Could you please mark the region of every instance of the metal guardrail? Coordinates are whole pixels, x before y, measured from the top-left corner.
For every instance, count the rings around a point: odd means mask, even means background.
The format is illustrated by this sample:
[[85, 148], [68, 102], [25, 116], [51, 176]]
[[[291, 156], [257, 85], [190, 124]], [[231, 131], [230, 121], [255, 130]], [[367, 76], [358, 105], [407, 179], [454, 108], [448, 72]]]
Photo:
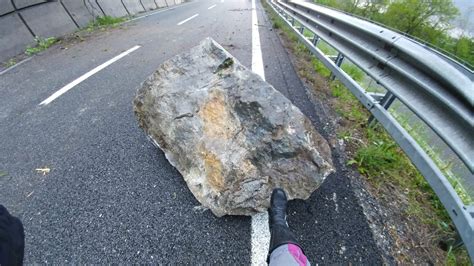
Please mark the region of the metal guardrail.
[[[474, 171], [474, 72], [418, 42], [391, 30], [364, 20], [348, 15], [338, 11], [311, 3], [295, 0], [275, 2], [271, 0], [271, 6], [282, 19], [293, 29], [302, 43], [331, 71], [333, 76], [340, 80], [370, 112], [400, 146], [425, 178], [438, 196], [448, 212], [473, 261], [474, 259], [474, 206], [466, 206], [447, 179], [429, 156], [387, 110], [395, 99], [399, 100], [434, 131], [459, 157], [472, 174]], [[343, 58], [348, 58], [375, 81], [383, 86], [387, 91], [385, 95], [373, 94], [369, 93], [340, 68]], [[338, 51], [338, 56], [334, 59], [327, 56], [316, 46], [321, 39]], [[313, 33], [314, 37], [310, 39], [303, 35], [305, 29]], [[300, 26], [296, 27], [296, 21]]]
[[443, 56], [448, 58], [448, 60], [453, 60], [462, 65], [470, 70], [474, 70], [474, 66], [466, 60], [458, 57], [455, 54], [433, 44], [421, 39], [420, 38], [401, 31], [397, 29], [384, 25], [377, 21], [371, 20], [365, 17], [355, 14], [334, 8], [330, 6], [320, 5], [329, 9], [341, 12], [347, 15], [361, 19], [380, 26], [387, 29], [391, 30], [410, 39], [417, 41], [417, 42], [426, 46]]

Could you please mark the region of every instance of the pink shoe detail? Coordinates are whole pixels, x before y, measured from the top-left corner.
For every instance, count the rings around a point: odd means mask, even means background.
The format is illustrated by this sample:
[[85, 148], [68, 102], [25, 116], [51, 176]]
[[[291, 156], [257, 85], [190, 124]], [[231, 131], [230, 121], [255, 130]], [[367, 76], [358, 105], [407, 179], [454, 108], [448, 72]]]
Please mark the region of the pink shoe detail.
[[300, 266], [306, 266], [307, 264], [307, 258], [303, 253], [301, 249], [301, 248], [296, 245], [292, 244], [288, 244], [288, 250], [293, 257]]

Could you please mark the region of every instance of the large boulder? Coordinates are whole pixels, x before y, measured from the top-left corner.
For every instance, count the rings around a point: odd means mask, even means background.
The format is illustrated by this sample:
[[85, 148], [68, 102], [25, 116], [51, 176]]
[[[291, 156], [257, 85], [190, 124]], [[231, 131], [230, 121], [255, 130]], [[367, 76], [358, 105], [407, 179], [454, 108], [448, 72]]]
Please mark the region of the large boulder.
[[290, 199], [307, 199], [333, 170], [330, 149], [326, 140], [316, 131], [307, 117], [285, 97], [257, 75], [240, 64], [236, 59], [213, 40], [208, 38], [189, 51], [176, 56], [165, 62], [147, 79], [139, 90], [134, 101], [134, 110], [140, 125], [165, 153], [167, 159], [183, 176], [189, 188], [199, 202], [217, 216], [230, 215], [250, 215], [267, 210], [272, 189], [280, 186], [287, 192]]

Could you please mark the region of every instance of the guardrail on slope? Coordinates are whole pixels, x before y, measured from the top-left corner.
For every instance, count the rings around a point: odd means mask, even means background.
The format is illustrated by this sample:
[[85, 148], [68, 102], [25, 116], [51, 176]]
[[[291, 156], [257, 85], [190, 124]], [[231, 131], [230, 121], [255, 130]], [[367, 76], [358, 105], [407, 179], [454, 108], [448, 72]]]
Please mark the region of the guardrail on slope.
[[[275, 2], [271, 0], [271, 6], [276, 12], [297, 34], [300, 40], [355, 96], [371, 113], [373, 117], [380, 123], [400, 146], [425, 178], [438, 196], [452, 219], [465, 245], [472, 260], [474, 260], [474, 206], [465, 204], [439, 168], [408, 132], [401, 126], [388, 110], [395, 98], [401, 102], [436, 133], [462, 161], [470, 171], [471, 177], [474, 172], [474, 73], [467, 68], [422, 44], [381, 26], [340, 12], [311, 3], [294, 0]], [[368, 92], [339, 67], [346, 57], [375, 81], [386, 89], [386, 93], [382, 95]], [[327, 57], [316, 45], [321, 39], [339, 52], [336, 58]], [[308, 39], [304, 34], [304, 30], [309, 30], [314, 36]]]

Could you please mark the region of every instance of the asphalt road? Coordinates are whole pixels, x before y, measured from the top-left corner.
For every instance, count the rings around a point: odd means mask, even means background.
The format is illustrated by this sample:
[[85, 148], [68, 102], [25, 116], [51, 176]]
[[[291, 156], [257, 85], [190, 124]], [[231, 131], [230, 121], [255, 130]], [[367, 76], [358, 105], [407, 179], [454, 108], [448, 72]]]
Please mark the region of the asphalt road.
[[[25, 263], [152, 263], [175, 264], [251, 264], [251, 244], [250, 217], [230, 217], [216, 218], [208, 211], [203, 212], [195, 208], [199, 205], [187, 188], [181, 176], [166, 160], [162, 152], [153, 146], [138, 126], [132, 110], [132, 100], [138, 87], [164, 60], [199, 43], [204, 38], [210, 36], [220, 43], [247, 67], [251, 66], [252, 53], [251, 22], [251, 0], [201, 0], [188, 3], [126, 24], [122, 27], [99, 34], [63, 49], [55, 47], [0, 76], [0, 171], [8, 174], [0, 176], [0, 202], [23, 221], [26, 232]], [[330, 176], [320, 189], [306, 202], [291, 202], [289, 224], [298, 235], [313, 265], [341, 263], [364, 264], [381, 264], [381, 255], [375, 244], [366, 219], [343, 171]], [[308, 98], [305, 88], [296, 75], [287, 54], [259, 3], [257, 9], [266, 80], [283, 93], [309, 117], [319, 130], [323, 128], [317, 112]], [[136, 45], [141, 47], [87, 79], [47, 105], [38, 105], [57, 90], [94, 68]], [[47, 167], [52, 170], [47, 174], [43, 175], [34, 170]], [[182, 25], [178, 23], [196, 14], [200, 14]]]

